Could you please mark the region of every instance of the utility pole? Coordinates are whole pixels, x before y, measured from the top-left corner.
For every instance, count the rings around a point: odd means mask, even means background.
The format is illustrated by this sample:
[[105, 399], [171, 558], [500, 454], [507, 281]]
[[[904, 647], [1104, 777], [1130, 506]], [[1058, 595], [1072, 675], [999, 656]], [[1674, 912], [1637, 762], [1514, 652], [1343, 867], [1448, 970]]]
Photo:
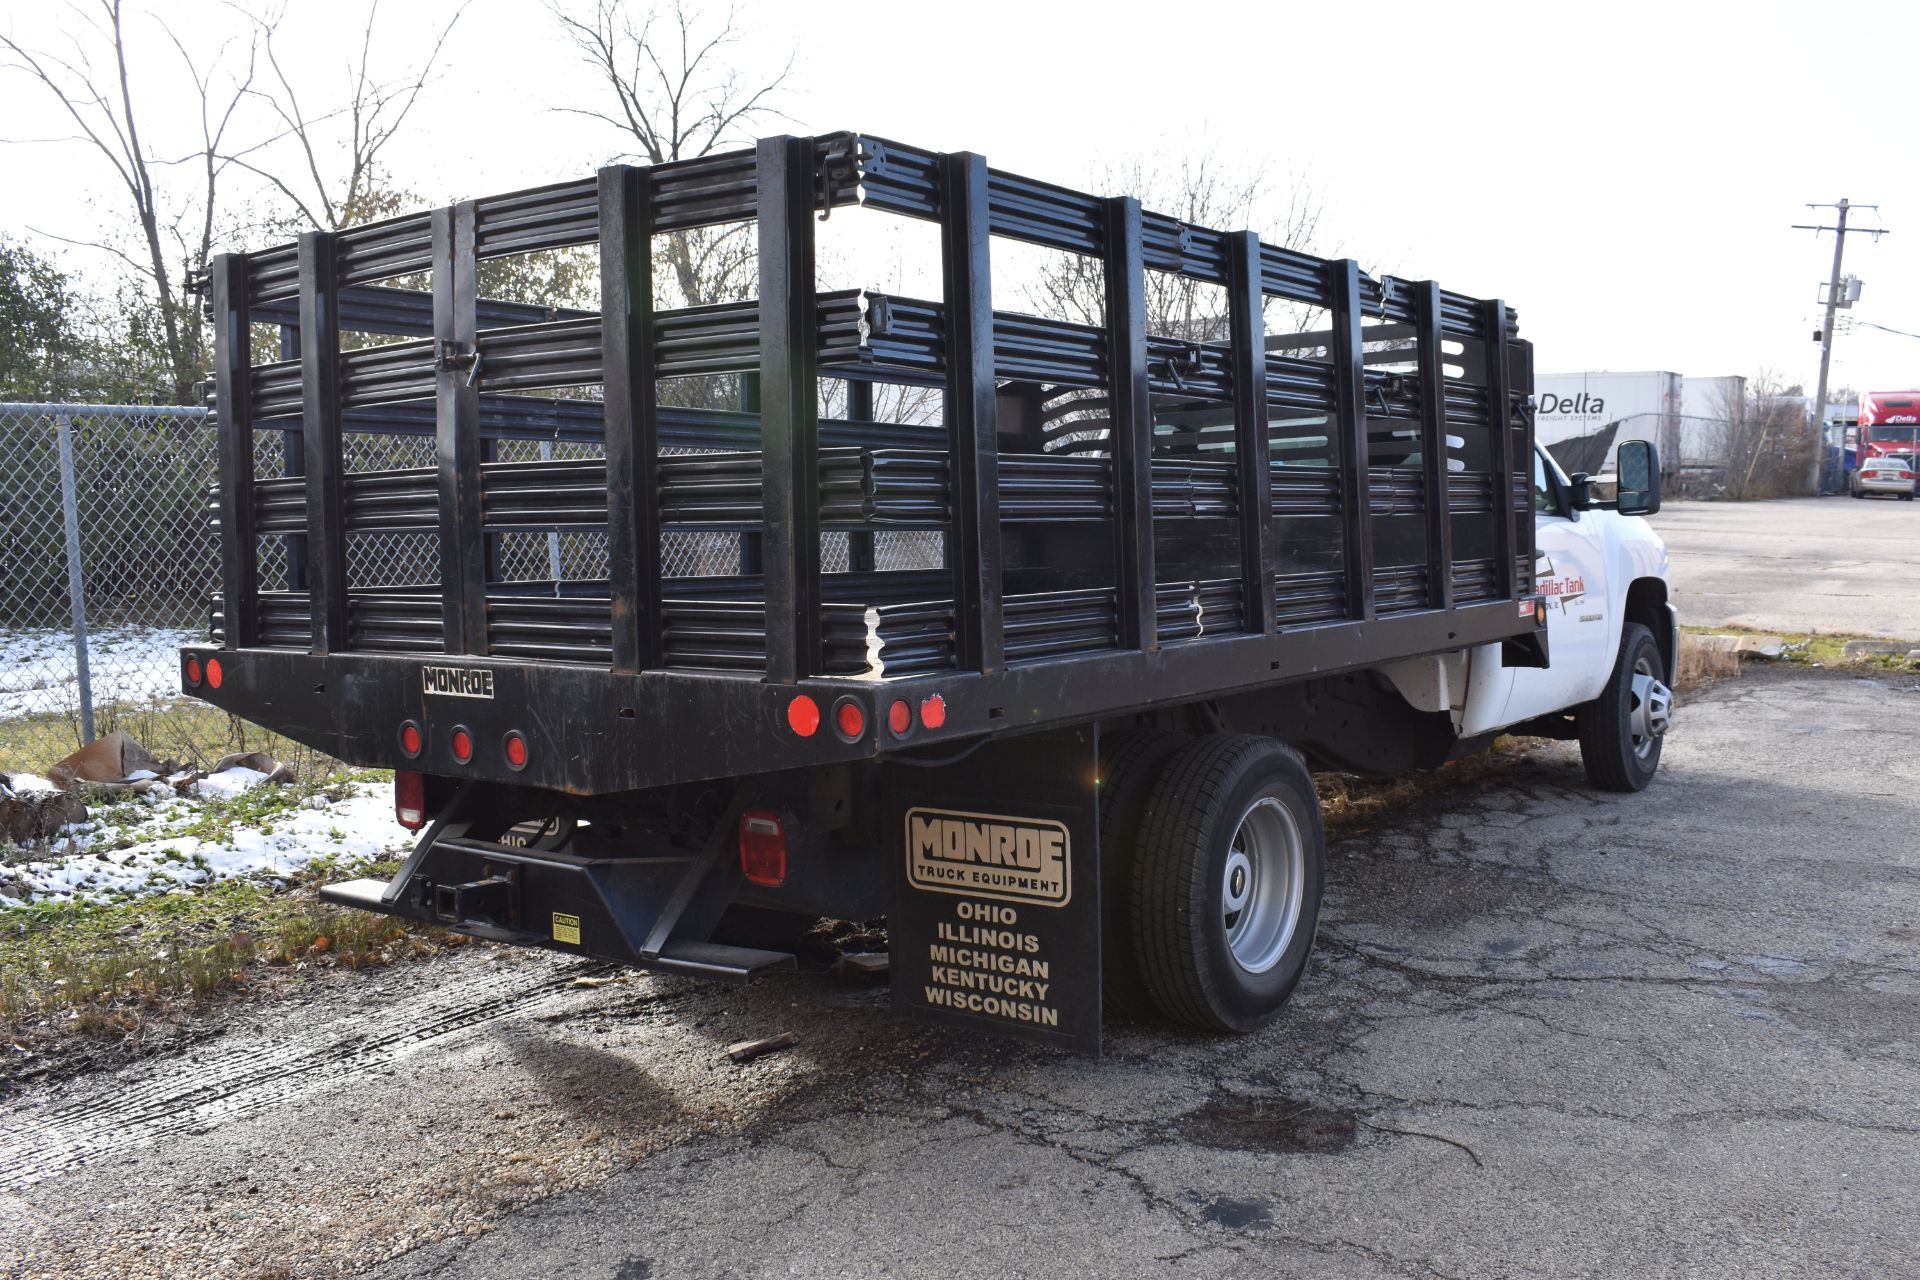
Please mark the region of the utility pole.
[[[1845, 197], [1836, 204], [1807, 204], [1808, 208], [1831, 208], [1837, 211], [1836, 226], [1794, 224], [1794, 229], [1812, 230], [1816, 232], [1833, 231], [1836, 237], [1823, 325], [1819, 335], [1821, 354], [1816, 393], [1811, 414], [1814, 446], [1810, 465], [1809, 490], [1818, 495], [1820, 474], [1825, 452], [1825, 411], [1836, 311], [1840, 301], [1842, 263], [1850, 208], [1878, 209], [1876, 205], [1852, 206]], [[1885, 228], [1864, 229], [1876, 239], [1887, 232]]]

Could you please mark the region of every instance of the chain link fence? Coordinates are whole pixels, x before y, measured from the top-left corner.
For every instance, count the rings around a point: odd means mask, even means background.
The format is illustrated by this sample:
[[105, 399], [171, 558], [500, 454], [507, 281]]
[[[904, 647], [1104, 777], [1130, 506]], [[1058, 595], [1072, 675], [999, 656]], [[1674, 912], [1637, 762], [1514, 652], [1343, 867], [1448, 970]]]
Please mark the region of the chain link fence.
[[227, 737], [226, 719], [178, 698], [177, 647], [206, 632], [208, 603], [219, 573], [217, 540], [207, 518], [207, 493], [215, 471], [215, 441], [204, 410], [166, 407], [0, 404], [0, 770], [41, 771], [93, 735], [120, 729], [163, 748], [194, 753], [214, 748]]
[[[262, 745], [243, 723], [179, 694], [177, 648], [206, 635], [211, 597], [219, 589], [220, 551], [209, 503], [217, 472], [216, 432], [205, 410], [191, 407], [0, 404], [0, 772], [40, 772], [92, 737], [123, 729], [161, 756], [208, 760], [226, 751]], [[492, 534], [494, 580], [522, 584], [605, 582], [609, 544], [605, 531], [563, 530]], [[439, 535], [422, 531], [349, 535], [347, 550], [349, 587], [438, 589]], [[662, 537], [662, 573], [668, 578], [737, 575], [743, 568], [740, 534], [673, 529]], [[434, 466], [432, 436], [348, 433], [342, 442], [346, 471], [363, 472]], [[872, 558], [879, 571], [943, 565], [943, 534], [927, 531], [877, 533]], [[303, 537], [273, 535], [259, 539], [259, 584], [264, 591], [298, 589]], [[603, 456], [599, 444], [504, 439], [490, 448], [499, 463], [588, 459]], [[255, 431], [255, 476], [264, 479], [299, 473], [299, 436], [263, 427]], [[825, 533], [821, 542], [824, 570], [849, 570], [848, 534]]]

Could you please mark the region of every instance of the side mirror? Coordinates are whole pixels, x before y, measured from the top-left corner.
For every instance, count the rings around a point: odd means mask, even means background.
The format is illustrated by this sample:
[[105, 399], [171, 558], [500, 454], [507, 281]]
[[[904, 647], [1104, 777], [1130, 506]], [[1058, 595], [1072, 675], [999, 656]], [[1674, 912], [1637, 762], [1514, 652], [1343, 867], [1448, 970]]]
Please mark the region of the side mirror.
[[1651, 441], [1637, 439], [1620, 442], [1617, 449], [1617, 510], [1624, 515], [1652, 515], [1661, 508], [1661, 475], [1655, 446]]

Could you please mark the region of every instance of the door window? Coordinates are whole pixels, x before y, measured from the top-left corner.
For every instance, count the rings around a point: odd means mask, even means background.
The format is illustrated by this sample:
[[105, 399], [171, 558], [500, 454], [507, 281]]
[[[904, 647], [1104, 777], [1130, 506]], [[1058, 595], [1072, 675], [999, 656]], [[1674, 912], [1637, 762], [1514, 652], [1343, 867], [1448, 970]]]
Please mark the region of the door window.
[[1554, 515], [1564, 515], [1559, 489], [1553, 476], [1549, 471], [1549, 465], [1543, 453], [1536, 448], [1534, 455], [1533, 490], [1535, 514]]

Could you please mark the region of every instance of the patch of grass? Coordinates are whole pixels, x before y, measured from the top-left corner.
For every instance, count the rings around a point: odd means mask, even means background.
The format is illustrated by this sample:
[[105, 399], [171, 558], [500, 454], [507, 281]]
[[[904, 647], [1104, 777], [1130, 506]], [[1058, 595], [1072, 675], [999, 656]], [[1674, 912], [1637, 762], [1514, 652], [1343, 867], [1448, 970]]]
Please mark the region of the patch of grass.
[[[301, 777], [321, 777], [339, 770], [340, 764], [328, 756], [198, 700], [185, 698], [136, 704], [102, 704], [96, 708], [96, 734], [122, 730], [162, 759], [172, 758], [204, 767], [229, 753], [259, 751], [292, 765]], [[82, 744], [77, 711], [37, 713], [0, 720], [0, 772], [24, 772], [39, 775]]]
[[277, 971], [321, 967], [358, 968], [425, 954], [456, 939], [452, 935], [407, 921], [333, 906], [317, 898], [318, 885], [352, 874], [392, 875], [398, 860], [372, 863], [331, 860], [310, 864], [287, 883], [232, 879], [199, 889], [107, 905], [74, 903], [23, 906], [0, 913], [0, 1023], [15, 1042], [43, 1042], [70, 1033], [113, 1036], [132, 1034], [152, 1015], [180, 1012], [271, 978]]
[[[391, 876], [399, 858], [376, 860], [335, 855], [316, 859], [281, 877], [239, 878], [105, 903], [69, 902], [31, 904], [0, 911], [0, 1026], [17, 1051], [27, 1053], [73, 1034], [108, 1038], [137, 1036], [149, 1018], [189, 1012], [209, 1001], [297, 970], [381, 964], [433, 951], [454, 937], [411, 922], [325, 904], [316, 896], [319, 885], [359, 875]], [[239, 830], [270, 834], [317, 796], [340, 800], [350, 785], [390, 779], [384, 772], [360, 772], [198, 801], [171, 821], [153, 824], [154, 809], [140, 799], [104, 792], [88, 820], [97, 825], [93, 850], [105, 854], [140, 843], [180, 840], [227, 841]], [[0, 1051], [0, 1076], [5, 1076], [18, 1057]], [[200, 857], [173, 850], [173, 861], [191, 865]]]
[[1718, 635], [1749, 636], [1778, 636], [1785, 646], [1782, 656], [1774, 661], [1786, 661], [1801, 665], [1856, 670], [1878, 670], [1894, 672], [1910, 672], [1916, 670], [1916, 664], [1907, 660], [1904, 653], [1847, 657], [1843, 650], [1849, 641], [1883, 641], [1888, 638], [1848, 633], [1799, 632], [1762, 630], [1728, 627], [1685, 626], [1683, 630], [1683, 669], [1685, 664], [1686, 637], [1691, 636]]

